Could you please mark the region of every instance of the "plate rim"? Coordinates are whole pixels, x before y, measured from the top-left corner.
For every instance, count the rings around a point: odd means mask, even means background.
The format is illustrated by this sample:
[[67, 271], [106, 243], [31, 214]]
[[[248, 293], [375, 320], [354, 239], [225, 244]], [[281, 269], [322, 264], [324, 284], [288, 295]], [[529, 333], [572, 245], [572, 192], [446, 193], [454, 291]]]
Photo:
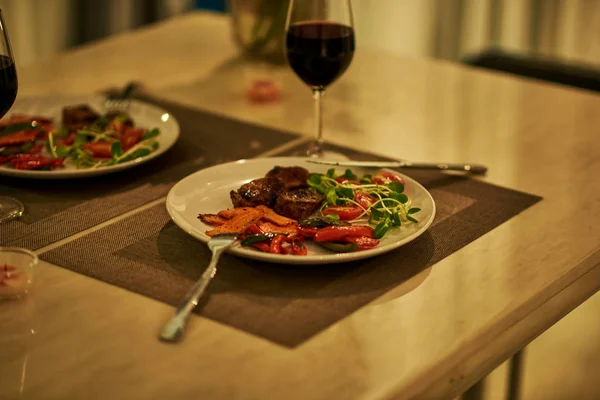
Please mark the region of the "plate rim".
[[[246, 251], [237, 247], [232, 247], [227, 250], [228, 253], [239, 257], [279, 264], [308, 265], [334, 264], [355, 261], [375, 257], [392, 251], [416, 239], [427, 231], [434, 221], [437, 211], [437, 206], [430, 192], [416, 180], [398, 171], [394, 171], [424, 191], [431, 203], [432, 209], [431, 217], [425, 223], [420, 230], [405, 238], [396, 242], [390, 243], [385, 246], [358, 252], [303, 256], [291, 257], [292, 256]], [[177, 188], [184, 180], [191, 179], [194, 175], [202, 173], [215, 168], [221, 168], [225, 166], [253, 162], [269, 160], [275, 164], [278, 160], [284, 160], [296, 159], [300, 161], [307, 159], [304, 157], [261, 157], [257, 158], [244, 159], [215, 165], [196, 171], [179, 180], [169, 191], [166, 200], [166, 208], [171, 220], [184, 232], [206, 245], [210, 238], [205, 235], [198, 235], [189, 223], [176, 219], [177, 212], [172, 208], [171, 201]]]
[[[144, 164], [162, 155], [172, 148], [180, 138], [181, 132], [180, 124], [173, 114], [161, 107], [145, 101], [136, 99], [131, 99], [132, 104], [137, 104], [163, 114], [169, 114], [170, 123], [174, 124], [174, 132], [173, 137], [167, 145], [159, 147], [156, 151], [146, 156], [120, 164], [106, 167], [93, 169], [71, 170], [47, 171], [25, 171], [8, 168], [0, 167], [0, 176], [24, 179], [44, 179], [49, 180], [72, 179], [78, 179], [115, 173]], [[94, 94], [90, 95], [67, 95], [54, 96], [48, 95], [27, 97], [17, 100], [21, 102], [48, 101], [54, 99], [61, 102], [68, 102], [70, 98], [75, 102], [87, 101], [92, 102], [103, 101], [104, 96]]]

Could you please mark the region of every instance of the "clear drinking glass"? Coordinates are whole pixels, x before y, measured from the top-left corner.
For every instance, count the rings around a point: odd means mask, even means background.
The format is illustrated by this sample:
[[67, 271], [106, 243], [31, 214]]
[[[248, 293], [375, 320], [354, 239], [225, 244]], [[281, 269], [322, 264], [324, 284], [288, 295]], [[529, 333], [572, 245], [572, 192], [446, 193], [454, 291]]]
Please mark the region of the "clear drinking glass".
[[325, 89], [342, 75], [351, 63], [355, 49], [355, 38], [353, 17], [350, 0], [290, 0], [286, 29], [286, 57], [291, 67], [301, 80], [311, 88], [315, 104], [315, 124], [316, 138], [307, 151], [308, 156], [323, 157], [322, 99], [325, 93]]
[[[18, 85], [16, 69], [8, 35], [6, 24], [1, 9], [0, 12], [0, 111], [0, 119], [4, 116], [14, 103], [17, 93]], [[21, 216], [24, 210], [23, 204], [16, 199], [10, 197], [0, 196], [0, 223]], [[0, 158], [2, 158], [2, 151], [6, 149], [6, 145], [0, 144]], [[2, 132], [0, 129], [0, 142], [1, 144]]]
[[38, 258], [36, 254], [26, 249], [7, 247], [0, 247], [0, 299], [8, 299], [19, 298], [26, 295], [32, 283], [33, 271], [38, 262]]

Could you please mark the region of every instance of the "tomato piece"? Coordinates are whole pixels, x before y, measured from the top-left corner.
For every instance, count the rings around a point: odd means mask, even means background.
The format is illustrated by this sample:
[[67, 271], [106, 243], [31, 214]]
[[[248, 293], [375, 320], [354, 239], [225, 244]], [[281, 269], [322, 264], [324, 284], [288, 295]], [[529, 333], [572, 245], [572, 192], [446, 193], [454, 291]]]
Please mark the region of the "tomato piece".
[[68, 136], [60, 141], [58, 142], [62, 145], [69, 146], [73, 145], [74, 142], [76, 137], [76, 132], [70, 132]]
[[126, 129], [122, 136], [121, 140], [121, 144], [123, 151], [127, 151], [136, 144], [139, 143], [144, 131], [143, 129], [131, 128]]
[[353, 199], [365, 209], [367, 209], [378, 200], [374, 197], [364, 192], [357, 192], [355, 195], [355, 199]]
[[313, 238], [316, 234], [318, 232], [319, 228], [315, 227], [307, 227], [299, 226], [298, 229], [299, 233], [304, 237], [306, 237]]
[[323, 210], [323, 215], [328, 215], [335, 214], [339, 216], [340, 220], [345, 221], [356, 219], [363, 211], [362, 207], [354, 206], [331, 206], [333, 207], [328, 207]]
[[291, 243], [292, 253], [295, 255], [303, 256], [307, 255], [307, 249], [301, 242], [297, 240], [293, 240]]
[[322, 228], [321, 227], [314, 237], [315, 242], [333, 242], [340, 241], [349, 236], [366, 237], [372, 238], [374, 235], [373, 229], [368, 226], [332, 226], [328, 227]]
[[360, 185], [360, 182], [356, 180], [351, 180], [347, 178], [343, 177], [338, 177], [334, 179], [339, 183], [350, 183], [358, 185]]
[[112, 152], [111, 150], [112, 144], [108, 142], [98, 142], [94, 143], [86, 143], [82, 148], [91, 152], [93, 157], [102, 158], [108, 158], [112, 157]]
[[358, 249], [356, 250], [365, 250], [370, 249], [375, 247], [379, 245], [379, 240], [373, 238], [367, 237], [357, 237], [350, 236], [343, 238], [343, 241], [347, 243], [354, 243], [358, 245]]
[[381, 185], [386, 184], [392, 182], [397, 182], [401, 183], [405, 186], [405, 181], [399, 176], [391, 172], [385, 171], [378, 171], [377, 174], [372, 177], [372, 182], [375, 184], [379, 184]]
[[279, 235], [274, 237], [271, 241], [269, 252], [273, 254], [281, 254], [281, 246], [285, 236], [281, 235]]

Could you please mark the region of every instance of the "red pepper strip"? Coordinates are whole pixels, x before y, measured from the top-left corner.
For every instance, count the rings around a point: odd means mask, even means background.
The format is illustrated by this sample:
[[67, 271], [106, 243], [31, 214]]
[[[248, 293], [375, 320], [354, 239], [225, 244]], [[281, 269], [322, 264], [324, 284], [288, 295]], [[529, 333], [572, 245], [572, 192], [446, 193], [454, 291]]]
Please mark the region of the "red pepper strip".
[[9, 162], [10, 161], [10, 157], [8, 156], [0, 156], [0, 165], [2, 165]]
[[266, 242], [261, 242], [253, 244], [251, 246], [263, 252], [269, 253], [270, 251], [270, 247], [268, 243]]
[[356, 243], [358, 246], [357, 250], [365, 250], [370, 249], [375, 247], [379, 245], [379, 240], [373, 238], [365, 237], [352, 237], [348, 236], [348, 237], [343, 238], [343, 241], [347, 243]]
[[20, 170], [35, 170], [40, 169], [46, 167], [54, 167], [54, 160], [31, 160], [29, 161], [24, 161], [16, 163], [13, 163], [14, 168]]
[[318, 231], [314, 237], [315, 242], [336, 242], [341, 240], [348, 236], [352, 236], [361, 237], [363, 236], [372, 238], [374, 235], [373, 229], [368, 226], [330, 226], [318, 230]]
[[9, 160], [12, 162], [20, 162], [25, 161], [40, 160], [46, 158], [48, 158], [39, 154], [19, 153], [20, 154], [16, 154], [8, 156]]
[[296, 240], [293, 240], [291, 244], [292, 252], [295, 255], [303, 256], [307, 255], [307, 249], [303, 244]]
[[281, 254], [288, 255], [286, 254], [290, 254], [290, 250], [289, 248], [282, 245], [281, 248]]
[[23, 170], [33, 170], [48, 167], [54, 168], [63, 165], [63, 158], [56, 159], [42, 156], [38, 154], [17, 154], [10, 157], [10, 162], [16, 169]]
[[25, 143], [33, 141], [37, 138], [41, 131], [35, 130], [23, 130], [0, 137], [0, 148], [9, 145], [13, 145]]
[[298, 229], [299, 232], [302, 236], [312, 238], [315, 236], [319, 229], [320, 228], [314, 227], [305, 227], [299, 226]]
[[269, 252], [273, 254], [281, 254], [281, 245], [285, 237], [286, 236], [280, 235], [274, 237], [271, 241], [270, 249]]
[[246, 232], [252, 234], [265, 234], [265, 232], [259, 228], [257, 224], [252, 224], [247, 228]]
[[30, 154], [36, 154], [40, 153], [43, 149], [43, 146], [41, 145], [35, 145], [27, 152]]

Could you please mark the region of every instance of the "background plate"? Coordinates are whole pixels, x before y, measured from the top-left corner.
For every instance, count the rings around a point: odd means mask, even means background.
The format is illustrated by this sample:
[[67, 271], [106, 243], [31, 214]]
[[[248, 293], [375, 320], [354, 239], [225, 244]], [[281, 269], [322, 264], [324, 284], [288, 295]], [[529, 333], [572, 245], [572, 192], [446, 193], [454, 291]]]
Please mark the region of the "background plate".
[[[69, 160], [65, 161], [65, 168], [51, 171], [33, 171], [17, 170], [4, 166], [0, 167], [0, 175], [25, 178], [46, 179], [60, 179], [84, 177], [103, 175], [127, 169], [139, 165], [155, 158], [164, 153], [175, 144], [179, 136], [180, 128], [174, 117], [164, 110], [158, 107], [140, 101], [132, 100], [130, 106], [129, 112], [133, 119], [136, 126], [151, 129], [156, 127], [161, 130], [161, 134], [158, 138], [159, 148], [154, 152], [144, 157], [117, 165], [92, 169], [77, 169]], [[99, 113], [105, 113], [104, 104], [105, 96], [53, 96], [18, 99], [6, 115], [19, 114], [34, 115], [52, 118], [58, 127], [62, 121], [62, 110], [65, 106], [81, 104], [88, 104]]]

